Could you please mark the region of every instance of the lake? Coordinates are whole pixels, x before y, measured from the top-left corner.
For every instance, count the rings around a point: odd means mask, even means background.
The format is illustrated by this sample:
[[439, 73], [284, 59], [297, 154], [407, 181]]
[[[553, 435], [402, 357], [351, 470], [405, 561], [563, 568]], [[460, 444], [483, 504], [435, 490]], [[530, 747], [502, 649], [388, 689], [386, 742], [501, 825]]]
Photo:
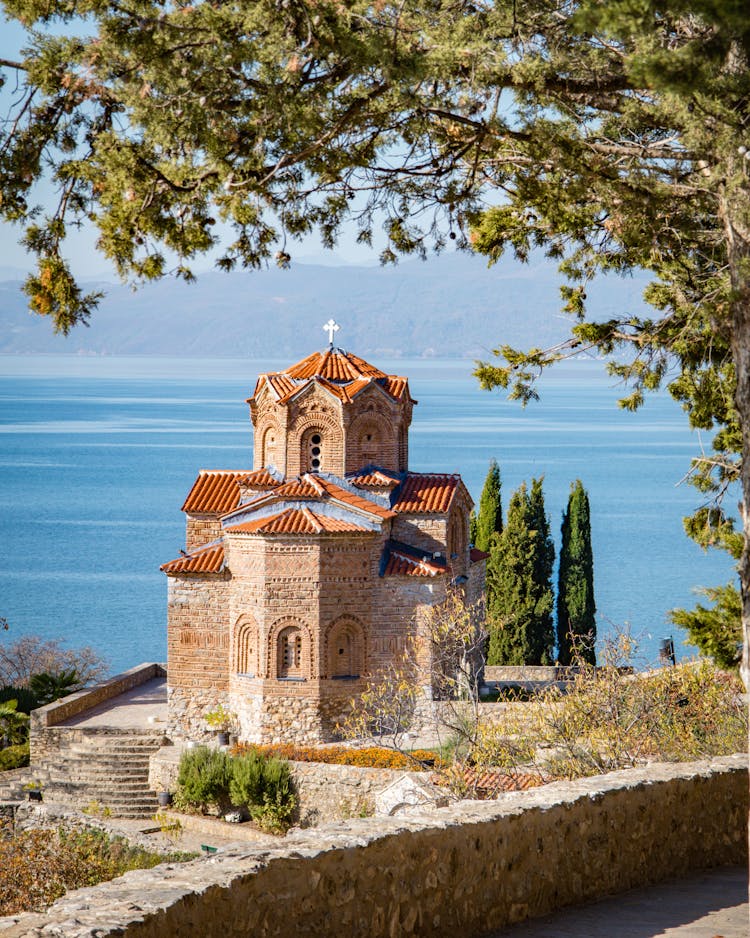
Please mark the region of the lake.
[[[184, 543], [184, 517], [179, 509], [199, 469], [252, 468], [252, 436], [247, 403], [258, 372], [283, 368], [292, 362], [55, 356], [0, 357], [0, 614], [11, 624], [1, 641], [31, 633], [63, 639], [68, 646], [92, 645], [109, 658], [113, 671], [166, 657], [166, 581], [158, 565], [179, 555]], [[599, 634], [626, 627], [638, 638], [644, 659], [655, 660], [660, 638], [673, 633], [679, 656], [695, 653], [665, 617], [670, 608], [695, 605], [694, 587], [724, 583], [734, 575], [731, 559], [719, 552], [704, 553], [683, 535], [682, 517], [700, 503], [701, 495], [681, 480], [709, 438], [690, 431], [681, 408], [663, 392], [653, 394], [635, 415], [616, 408], [623, 391], [597, 361], [570, 362], [545, 376], [540, 385], [541, 401], [524, 408], [497, 392], [482, 392], [471, 375], [471, 361], [405, 360], [372, 362], [388, 372], [407, 375], [417, 402], [410, 435], [410, 467], [417, 471], [460, 472], [476, 502], [492, 456], [501, 464], [504, 506], [519, 483], [543, 474], [546, 503], [557, 547], [561, 517], [572, 481], [580, 477], [590, 496]]]

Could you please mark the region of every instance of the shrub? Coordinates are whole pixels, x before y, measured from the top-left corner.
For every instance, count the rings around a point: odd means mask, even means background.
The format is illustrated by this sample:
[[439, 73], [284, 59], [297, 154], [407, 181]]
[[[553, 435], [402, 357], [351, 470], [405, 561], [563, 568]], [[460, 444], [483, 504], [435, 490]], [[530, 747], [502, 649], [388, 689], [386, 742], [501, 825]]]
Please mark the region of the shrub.
[[29, 765], [30, 757], [30, 746], [28, 741], [17, 745], [12, 745], [0, 750], [0, 771], [4, 771], [22, 767]]
[[42, 706], [32, 691], [25, 687], [11, 686], [0, 687], [0, 704], [13, 699], [17, 700], [17, 710], [22, 713], [30, 714], [32, 710]]
[[297, 802], [292, 787], [289, 765], [285, 760], [267, 756], [255, 750], [251, 749], [245, 753], [236, 757], [231, 760], [232, 778], [230, 784], [231, 801], [235, 806], [247, 808], [251, 817], [262, 829], [277, 833], [286, 829], [289, 825]]
[[231, 758], [224, 750], [203, 746], [182, 753], [175, 802], [178, 807], [197, 806], [204, 811], [212, 803], [223, 810], [232, 805], [238, 808], [245, 808], [260, 828], [278, 833], [288, 828], [296, 806], [288, 762], [282, 759], [270, 757], [259, 751], [248, 747], [244, 753]]
[[415, 750], [405, 752], [373, 746], [353, 749], [345, 746], [333, 746], [321, 748], [300, 746], [292, 744], [262, 746], [253, 744], [239, 743], [231, 751], [238, 755], [253, 751], [291, 761], [346, 765], [369, 768], [399, 769], [420, 770], [439, 765], [440, 757], [432, 750]]
[[531, 767], [547, 778], [574, 778], [657, 761], [688, 761], [745, 750], [747, 737], [747, 714], [741, 699], [742, 687], [737, 678], [719, 670], [706, 660], [638, 674], [619, 667], [583, 667], [565, 693], [554, 687], [523, 707], [523, 713], [508, 712], [503, 720], [484, 726], [474, 758], [477, 762], [517, 769]]
[[194, 855], [182, 853], [163, 855], [150, 853], [139, 847], [132, 846], [120, 837], [111, 838], [101, 831], [30, 830], [14, 833], [0, 822], [0, 912], [0, 916], [11, 915], [25, 911], [41, 911], [67, 891], [111, 879], [131, 869], [147, 869], [163, 862], [176, 862], [192, 859]]
[[199, 806], [204, 812], [209, 804], [217, 804], [221, 808], [228, 805], [231, 774], [230, 758], [224, 750], [214, 749], [207, 746], [200, 746], [186, 751], [181, 755], [178, 778], [179, 794], [183, 800], [189, 804]]

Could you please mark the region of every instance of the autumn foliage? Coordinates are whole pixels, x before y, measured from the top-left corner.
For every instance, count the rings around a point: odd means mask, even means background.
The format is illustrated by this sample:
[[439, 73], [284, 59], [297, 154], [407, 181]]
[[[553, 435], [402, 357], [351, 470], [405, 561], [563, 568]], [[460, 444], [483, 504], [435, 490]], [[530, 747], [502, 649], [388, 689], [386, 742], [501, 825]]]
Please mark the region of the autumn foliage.
[[74, 831], [33, 829], [14, 833], [7, 823], [0, 824], [0, 916], [26, 911], [41, 911], [70, 890], [112, 879], [131, 869], [148, 869], [168, 860], [172, 862], [191, 858], [189, 854], [158, 855], [130, 845], [120, 837], [110, 838], [103, 831], [83, 830]]
[[242, 754], [249, 751], [261, 752], [266, 755], [298, 762], [312, 762], [370, 768], [419, 770], [426, 766], [433, 766], [439, 759], [432, 750], [417, 750], [407, 753], [379, 747], [351, 748], [343, 746], [312, 747], [298, 746], [291, 744], [262, 746], [240, 743], [233, 748], [233, 754]]

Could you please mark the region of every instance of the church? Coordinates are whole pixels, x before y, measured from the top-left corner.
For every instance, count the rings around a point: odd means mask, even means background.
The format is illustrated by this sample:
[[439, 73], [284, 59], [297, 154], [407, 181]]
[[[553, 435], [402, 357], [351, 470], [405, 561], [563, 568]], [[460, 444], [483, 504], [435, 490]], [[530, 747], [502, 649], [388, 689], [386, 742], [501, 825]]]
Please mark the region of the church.
[[424, 610], [442, 600], [450, 584], [462, 586], [469, 603], [480, 598], [484, 589], [485, 555], [472, 550], [469, 540], [470, 496], [458, 474], [420, 473], [409, 471], [409, 432], [414, 404], [407, 378], [389, 374], [333, 344], [337, 323], [328, 322], [329, 346], [282, 371], [260, 374], [249, 403], [254, 439], [252, 470], [201, 470], [181, 507], [186, 515], [186, 549], [161, 568], [168, 578], [168, 667], [169, 731], [174, 738], [201, 738], [207, 734], [205, 714], [221, 705], [234, 715], [237, 737], [248, 742], [321, 743], [335, 738], [336, 727], [369, 678], [399, 659]]

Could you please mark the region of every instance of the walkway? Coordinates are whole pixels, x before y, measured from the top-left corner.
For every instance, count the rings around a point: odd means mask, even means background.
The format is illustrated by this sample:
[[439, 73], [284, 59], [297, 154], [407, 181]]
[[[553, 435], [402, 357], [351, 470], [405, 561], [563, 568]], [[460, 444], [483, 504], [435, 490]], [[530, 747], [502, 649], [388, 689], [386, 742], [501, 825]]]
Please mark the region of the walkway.
[[107, 727], [127, 729], [157, 730], [167, 725], [167, 700], [166, 677], [152, 679], [140, 685], [61, 723], [60, 726], [77, 727]]
[[748, 938], [750, 931], [748, 899], [748, 870], [743, 867], [729, 867], [705, 872], [643, 889], [639, 889], [583, 906], [573, 907], [548, 916], [491, 933], [485, 938]]

